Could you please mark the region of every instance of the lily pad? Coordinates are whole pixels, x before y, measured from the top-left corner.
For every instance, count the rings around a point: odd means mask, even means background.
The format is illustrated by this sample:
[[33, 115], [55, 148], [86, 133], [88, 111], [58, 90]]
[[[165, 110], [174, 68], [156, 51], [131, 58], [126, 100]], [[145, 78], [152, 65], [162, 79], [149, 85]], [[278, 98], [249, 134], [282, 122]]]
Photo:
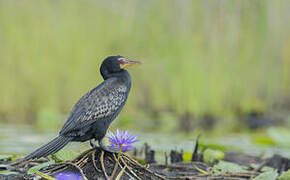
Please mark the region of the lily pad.
[[212, 163], [216, 161], [217, 160], [222, 160], [224, 157], [224, 152], [223, 152], [219, 150], [206, 149], [204, 152], [203, 157], [204, 157], [204, 161], [207, 163]]
[[216, 149], [222, 151], [226, 151], [226, 147], [225, 146], [220, 144], [206, 143], [199, 142], [199, 147], [202, 149], [208, 148], [212, 149]]
[[27, 171], [27, 174], [34, 174], [41, 169], [49, 166], [50, 165], [54, 164], [55, 162], [56, 161], [52, 160], [51, 161], [40, 164], [32, 167]]
[[238, 165], [239, 164], [235, 164], [230, 162], [223, 161], [219, 161], [219, 163], [215, 165], [214, 164], [213, 171], [214, 173], [219, 174], [223, 174], [227, 172], [248, 172], [246, 171], [247, 167]]
[[273, 171], [268, 171], [261, 174], [254, 178], [253, 180], [276, 180], [278, 176], [278, 174], [276, 170], [271, 170]]
[[6, 170], [2, 171], [0, 171], [0, 174], [2, 175], [6, 175], [19, 174], [17, 173], [12, 171]]
[[261, 170], [261, 172], [268, 172], [276, 170], [275, 169], [271, 167], [267, 166], [264, 166]]
[[43, 173], [39, 171], [36, 171], [35, 174], [36, 174], [47, 180], [58, 180], [55, 178], [50, 176]]
[[259, 134], [255, 133], [257, 134], [253, 134], [252, 137], [251, 135], [253, 142], [254, 143], [258, 145], [271, 146], [275, 145], [275, 141], [271, 138], [270, 139], [269, 135], [264, 133], [262, 135], [261, 133]]
[[290, 133], [289, 129], [283, 128], [269, 128], [267, 132], [270, 138], [278, 145], [284, 147], [290, 147]]
[[289, 180], [290, 178], [290, 169], [287, 171], [282, 173], [277, 179], [278, 180]]
[[71, 150], [61, 150], [59, 151], [53, 155], [52, 154], [53, 159], [57, 162], [61, 162], [74, 159], [75, 158], [80, 154], [76, 152]]
[[0, 160], [2, 160], [3, 162], [3, 160], [7, 161], [8, 160], [12, 160], [13, 156], [14, 155], [0, 155]]

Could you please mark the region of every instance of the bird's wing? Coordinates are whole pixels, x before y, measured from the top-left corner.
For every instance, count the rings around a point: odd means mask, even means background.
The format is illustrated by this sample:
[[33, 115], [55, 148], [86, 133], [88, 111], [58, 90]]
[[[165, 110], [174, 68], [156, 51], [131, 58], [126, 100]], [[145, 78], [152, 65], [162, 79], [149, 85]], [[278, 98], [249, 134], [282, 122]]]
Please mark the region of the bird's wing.
[[98, 86], [91, 90], [78, 101], [73, 108], [69, 116], [60, 133], [60, 134], [64, 135], [75, 136], [83, 135], [85, 133], [84, 130], [93, 123], [101, 119], [108, 118], [113, 115], [117, 112], [119, 108], [123, 106], [127, 98], [127, 92], [128, 90], [126, 86], [119, 83], [115, 77], [110, 79], [106, 80]]

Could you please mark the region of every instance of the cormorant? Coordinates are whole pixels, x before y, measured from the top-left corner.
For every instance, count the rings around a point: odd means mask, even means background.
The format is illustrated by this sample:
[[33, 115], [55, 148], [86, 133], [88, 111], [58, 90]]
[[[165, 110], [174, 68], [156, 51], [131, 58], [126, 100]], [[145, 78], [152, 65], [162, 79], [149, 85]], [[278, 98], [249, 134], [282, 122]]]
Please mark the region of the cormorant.
[[117, 150], [103, 144], [103, 139], [110, 124], [115, 119], [122, 109], [126, 102], [131, 86], [131, 78], [128, 71], [123, 68], [141, 63], [137, 61], [131, 61], [121, 56], [110, 56], [103, 61], [100, 68], [100, 72], [104, 80], [103, 82], [96, 87], [92, 89], [87, 93], [75, 104], [58, 136], [48, 143], [33, 152], [24, 158], [23, 161], [38, 158], [45, 157], [58, 151], [71, 141], [78, 141], [83, 142], [89, 140], [92, 147], [96, 147], [94, 140], [98, 140], [99, 145], [104, 151], [117, 152]]

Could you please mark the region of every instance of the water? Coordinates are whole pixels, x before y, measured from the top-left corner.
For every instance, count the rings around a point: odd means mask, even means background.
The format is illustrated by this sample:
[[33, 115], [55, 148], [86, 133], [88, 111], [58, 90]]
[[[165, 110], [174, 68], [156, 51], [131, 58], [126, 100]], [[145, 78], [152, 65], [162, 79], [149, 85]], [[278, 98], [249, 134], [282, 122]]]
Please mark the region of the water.
[[0, 129], [0, 153], [4, 153], [23, 154], [30, 152], [42, 143], [47, 141], [51, 138], [53, 137], [53, 133], [48, 133], [38, 132], [33, 128], [31, 126], [17, 125], [7, 125], [3, 126], [3, 124]]
[[[0, 127], [0, 154], [27, 154], [31, 152], [57, 135], [57, 132], [39, 132], [34, 128], [30, 126], [20, 125], [6, 125]], [[239, 135], [222, 137], [208, 138], [201, 138], [200, 142], [204, 145], [219, 145], [226, 148], [227, 150], [239, 152], [252, 155], [260, 156], [262, 155], [268, 157], [274, 154], [279, 154], [290, 158], [290, 148], [275, 146], [277, 145], [267, 146], [263, 146], [254, 144], [250, 137], [244, 134]], [[156, 151], [156, 159], [160, 162], [164, 161], [164, 154], [165, 152], [169, 153], [171, 149], [181, 150], [181, 149], [185, 152], [192, 152], [195, 144], [193, 137], [184, 138], [184, 136], [176, 135], [170, 135], [146, 133], [137, 132], [136, 134], [141, 141], [135, 145], [137, 148], [141, 148], [145, 142], [149, 143], [152, 148]], [[90, 147], [88, 142], [84, 143], [72, 142], [64, 148], [67, 149], [71, 149], [78, 152], [82, 152]]]

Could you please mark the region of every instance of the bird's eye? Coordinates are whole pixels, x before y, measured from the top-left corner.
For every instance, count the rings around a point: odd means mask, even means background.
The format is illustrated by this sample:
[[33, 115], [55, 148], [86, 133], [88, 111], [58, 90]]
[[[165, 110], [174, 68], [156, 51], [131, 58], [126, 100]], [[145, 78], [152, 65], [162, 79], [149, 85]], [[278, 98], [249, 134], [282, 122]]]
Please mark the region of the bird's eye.
[[120, 64], [126, 64], [127, 60], [126, 58], [120, 58], [118, 59]]
[[122, 59], [118, 61], [121, 63], [119, 64], [124, 64], [124, 60]]
[[120, 64], [125, 64], [125, 60], [123, 59], [119, 59]]

